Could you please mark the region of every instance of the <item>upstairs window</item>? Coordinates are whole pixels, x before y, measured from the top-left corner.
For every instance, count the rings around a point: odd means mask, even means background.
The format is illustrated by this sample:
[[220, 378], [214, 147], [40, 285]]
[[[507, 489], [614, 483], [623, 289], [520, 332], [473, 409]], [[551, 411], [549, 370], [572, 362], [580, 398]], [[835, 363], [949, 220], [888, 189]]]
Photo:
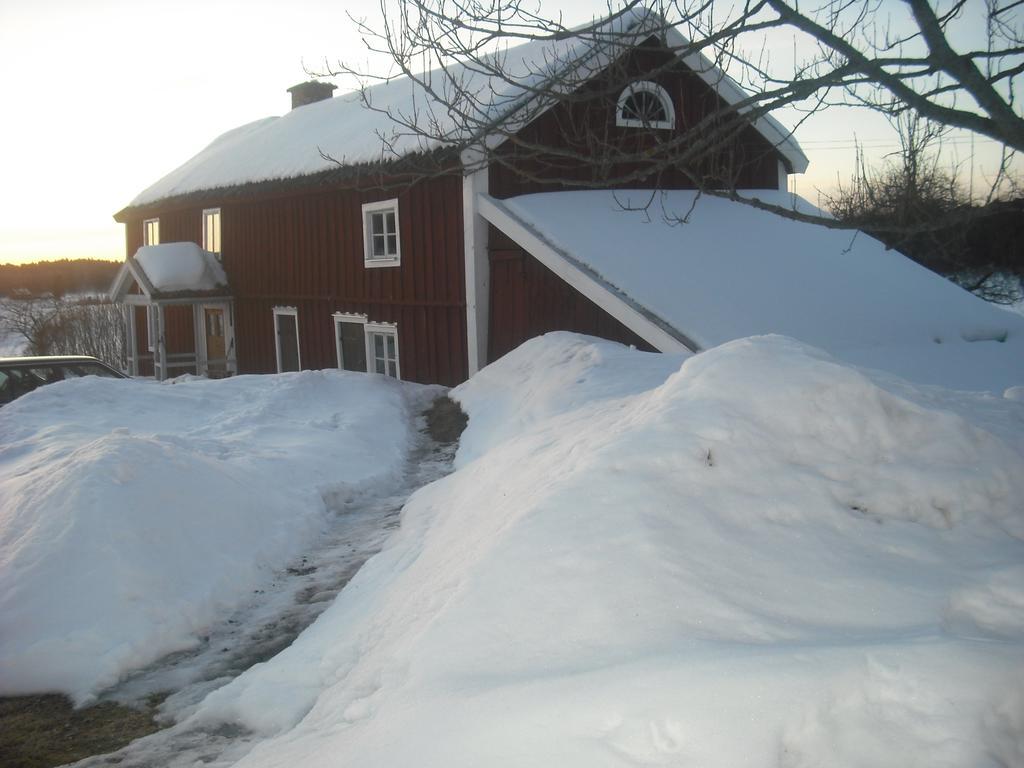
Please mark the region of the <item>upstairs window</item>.
[[675, 113], [671, 98], [664, 88], [650, 81], [639, 81], [626, 86], [618, 100], [616, 116], [616, 125], [624, 127], [638, 127], [662, 129], [673, 129], [675, 124]]
[[219, 255], [221, 252], [221, 213], [219, 208], [207, 209], [203, 211], [203, 250]]
[[157, 245], [160, 243], [159, 230], [159, 218], [152, 218], [143, 221], [143, 246]]
[[397, 199], [365, 204], [362, 207], [364, 236], [364, 266], [369, 267], [396, 266], [400, 264], [400, 249], [398, 203]]

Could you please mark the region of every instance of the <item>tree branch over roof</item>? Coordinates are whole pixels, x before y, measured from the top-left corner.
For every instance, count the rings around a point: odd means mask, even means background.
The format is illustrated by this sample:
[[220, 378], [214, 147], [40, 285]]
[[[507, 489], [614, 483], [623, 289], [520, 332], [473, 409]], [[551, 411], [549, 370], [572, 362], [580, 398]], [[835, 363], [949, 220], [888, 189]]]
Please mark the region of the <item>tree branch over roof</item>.
[[[630, 74], [605, 77], [605, 91], [579, 90], [597, 72], [611, 73], [626, 50], [649, 38], [659, 39], [675, 58], [645, 74], [652, 79], [681, 60], [704, 77], [722, 98], [717, 116], [684, 127], [671, 139], [656, 138], [646, 156], [648, 171], [684, 167], [705, 191], [735, 195], [737, 189], [722, 189], [722, 178], [709, 178], [697, 170], [703, 158], [693, 147], [703, 144], [709, 153], [721, 148], [704, 139], [710, 123], [721, 125], [740, 114], [750, 121], [765, 121], [781, 107], [790, 106], [809, 114], [838, 105], [855, 106], [893, 116], [908, 112], [1000, 142], [1010, 153], [1024, 149], [1024, 121], [1017, 106], [1018, 77], [1024, 70], [1024, 0], [959, 0], [933, 3], [926, 0], [822, 0], [810, 5], [778, 0], [751, 0], [725, 9], [707, 0], [612, 0], [603, 18], [569, 29], [560, 17], [546, 18], [522, 0], [382, 0], [379, 20], [358, 23], [369, 49], [387, 53], [396, 68], [387, 78], [408, 77], [419, 95], [414, 109], [375, 103], [371, 84], [380, 79], [343, 62], [328, 73], [356, 75], [364, 85], [365, 106], [387, 113], [405, 132], [457, 147], [479, 144], [488, 158], [503, 141], [516, 141], [516, 131], [555, 105], [572, 105], [584, 100], [616, 98]], [[789, 32], [811, 55], [785, 65], [767, 56], [766, 33]], [[635, 161], [633, 151], [594, 135], [589, 145], [601, 145], [603, 155], [593, 161], [614, 168], [616, 151], [623, 166]], [[976, 34], [960, 54], [952, 41], [980, 15], [985, 21], [985, 44], [979, 47]], [[776, 146], [793, 145], [790, 132], [772, 121], [777, 128]], [[618, 182], [637, 177], [633, 167]]]

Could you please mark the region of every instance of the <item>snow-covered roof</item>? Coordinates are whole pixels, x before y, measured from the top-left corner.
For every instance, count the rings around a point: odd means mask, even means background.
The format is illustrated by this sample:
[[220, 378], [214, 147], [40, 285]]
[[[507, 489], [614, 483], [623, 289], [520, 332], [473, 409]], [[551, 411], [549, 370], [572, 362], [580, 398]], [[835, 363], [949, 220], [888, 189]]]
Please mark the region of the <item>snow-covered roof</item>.
[[215, 254], [203, 250], [193, 242], [177, 242], [142, 247], [125, 262], [115, 279], [110, 293], [115, 300], [121, 299], [130, 286], [131, 279], [135, 280], [144, 294], [151, 297], [163, 294], [180, 294], [185, 293], [208, 294], [226, 290], [228, 286], [227, 277]]
[[[864, 234], [802, 223], [739, 203], [685, 191], [651, 192], [578, 191], [529, 195], [493, 203], [510, 214], [551, 249], [547, 255], [566, 260], [608, 289], [609, 295], [639, 307], [681, 339], [702, 349], [747, 336], [775, 333], [800, 339], [856, 364], [889, 371], [911, 380], [969, 389], [1000, 389], [1024, 383], [1024, 318], [985, 302]], [[809, 203], [782, 191], [757, 191], [763, 201], [817, 212]]]
[[[484, 140], [489, 137], [463, 135], [448, 103], [456, 99], [459, 111], [467, 112], [478, 124], [503, 124], [502, 137], [519, 114], [537, 115], [534, 109], [524, 111], [528, 104], [535, 105], [545, 81], [572, 70], [571, 81], [578, 84], [599, 72], [627, 47], [622, 32], [630, 33], [628, 40], [637, 44], [662, 25], [647, 14], [635, 11], [610, 22], [608, 30], [582, 37], [528, 43], [503, 51], [501, 67], [513, 81], [487, 74], [469, 65], [447, 65], [423, 76], [430, 89], [442, 94], [439, 102], [421, 85], [405, 77], [371, 86], [364, 93], [352, 92], [297, 108], [280, 117], [267, 117], [224, 133], [194, 157], [140, 193], [127, 207], [139, 207], [180, 195], [259, 182], [297, 178], [338, 168], [327, 156], [349, 165], [379, 162], [446, 147], [460, 147], [472, 140]], [[698, 51], [680, 58], [727, 102], [735, 104], [748, 96], [741, 87]], [[788, 130], [768, 115], [754, 120], [754, 125], [798, 173], [806, 168], [807, 160]], [[390, 115], [427, 127], [430, 137], [420, 135], [394, 121]], [[668, 31], [667, 42], [675, 50], [687, 43], [674, 29]]]

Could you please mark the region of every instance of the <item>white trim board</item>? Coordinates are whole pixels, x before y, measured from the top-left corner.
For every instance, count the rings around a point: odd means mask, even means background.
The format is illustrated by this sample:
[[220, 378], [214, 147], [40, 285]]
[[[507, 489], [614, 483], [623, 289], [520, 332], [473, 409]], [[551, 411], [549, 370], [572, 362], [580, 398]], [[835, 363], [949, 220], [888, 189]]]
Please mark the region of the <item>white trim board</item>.
[[[489, 303], [490, 267], [488, 249], [489, 226], [486, 220], [478, 214], [477, 199], [488, 192], [489, 170], [485, 164], [476, 170], [463, 176], [462, 184], [463, 220], [463, 248], [466, 301], [466, 330], [468, 375], [472, 376], [488, 363]], [[483, 154], [477, 149], [464, 151], [460, 157], [467, 168], [476, 163]]]
[[679, 331], [608, 284], [588, 268], [548, 241], [543, 234], [517, 216], [501, 202], [487, 195], [478, 195], [477, 208], [480, 215], [503, 232], [560, 278], [661, 352], [692, 353], [700, 351], [700, 346]]

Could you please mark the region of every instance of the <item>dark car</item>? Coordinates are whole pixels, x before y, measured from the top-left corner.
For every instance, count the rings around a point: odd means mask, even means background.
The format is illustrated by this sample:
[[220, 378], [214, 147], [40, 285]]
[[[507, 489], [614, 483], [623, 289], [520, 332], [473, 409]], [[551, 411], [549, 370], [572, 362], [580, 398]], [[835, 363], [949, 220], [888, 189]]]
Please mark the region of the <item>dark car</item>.
[[95, 358], [87, 356], [46, 356], [44, 357], [0, 357], [0, 406], [10, 402], [16, 398], [44, 385], [68, 379], [91, 375], [114, 378], [127, 378], [124, 374]]

